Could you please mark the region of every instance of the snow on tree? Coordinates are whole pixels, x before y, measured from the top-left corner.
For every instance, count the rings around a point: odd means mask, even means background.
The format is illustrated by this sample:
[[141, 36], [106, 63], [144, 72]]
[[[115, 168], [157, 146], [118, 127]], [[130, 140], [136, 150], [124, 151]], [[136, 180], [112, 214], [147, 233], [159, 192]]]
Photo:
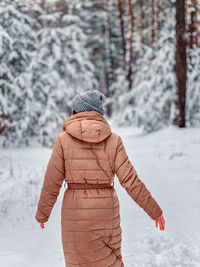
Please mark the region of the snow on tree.
[[157, 130], [171, 123], [172, 118], [171, 118], [174, 108], [173, 104], [175, 96], [175, 84], [174, 65], [175, 61], [174, 54], [175, 51], [174, 46], [175, 41], [174, 20], [173, 18], [174, 14], [169, 12], [169, 17], [171, 13], [171, 17], [170, 23], [166, 25], [160, 33], [160, 38], [157, 45], [157, 51], [153, 51], [153, 48], [143, 45], [142, 47], [139, 42], [135, 41], [135, 52], [137, 53], [138, 57], [133, 69], [134, 73], [133, 87], [130, 91], [126, 89], [127, 85], [122, 81], [118, 87], [125, 88], [125, 92], [118, 96], [117, 100], [119, 103], [115, 111], [114, 118], [118, 126], [129, 125], [140, 127], [146, 132]]
[[[67, 14], [61, 18], [68, 25], [62, 28], [58, 27], [45, 27], [38, 31], [37, 36], [38, 41], [37, 56], [32, 63], [31, 87], [33, 91], [34, 99], [31, 112], [32, 126], [36, 130], [34, 134], [38, 136], [40, 142], [44, 145], [52, 145], [57, 133], [61, 130], [61, 126], [64, 120], [71, 112], [70, 102], [75, 95], [85, 90], [93, 89], [97, 87], [97, 83], [94, 74], [94, 66], [89, 60], [88, 52], [85, 47], [85, 44], [87, 37], [76, 23], [79, 18], [75, 15]], [[53, 17], [59, 14], [50, 14], [52, 15], [47, 15], [49, 20], [53, 21]], [[45, 19], [45, 15], [43, 15], [43, 19]]]
[[12, 40], [9, 35], [5, 32], [3, 28], [0, 27], [0, 133], [4, 131], [8, 126], [11, 121], [10, 112], [11, 105], [15, 105], [13, 102], [13, 83], [12, 85], [13, 76], [10, 70], [9, 54], [11, 53], [12, 49]]
[[[91, 89], [97, 89], [98, 83], [94, 75], [95, 71], [93, 65], [90, 61], [86, 47], [87, 36], [79, 26], [81, 24], [80, 19], [77, 15], [54, 12], [50, 14], [46, 14], [44, 9], [34, 7], [33, 13], [30, 6], [27, 13], [27, 6], [20, 5], [18, 1], [14, 1], [9, 0], [1, 4], [0, 15], [0, 24], [2, 27], [0, 43], [2, 48], [0, 68], [1, 74], [1, 89], [4, 93], [0, 100], [1, 113], [1, 131], [5, 138], [7, 145], [11, 141], [17, 144], [24, 143], [28, 144], [32, 137], [37, 136], [38, 140], [44, 145], [51, 145], [54, 141], [56, 134], [60, 131], [62, 123], [71, 112], [70, 102], [76, 93]], [[5, 127], [2, 123], [5, 123], [8, 117], [10, 124]], [[7, 40], [7, 47], [5, 47], [5, 40]], [[2, 85], [7, 86], [5, 90]], [[37, 10], [37, 16], [34, 15]]]
[[88, 1], [78, 0], [72, 0], [68, 1], [69, 10], [69, 14], [75, 15], [79, 17], [78, 25], [83, 32], [87, 38], [85, 44], [86, 49], [89, 55], [89, 59], [95, 65], [94, 73], [99, 83], [99, 88], [105, 93], [106, 93], [104, 89], [106, 87], [105, 83], [106, 83], [105, 71], [106, 57], [105, 38], [106, 24], [108, 14], [106, 14], [105, 7], [105, 1], [99, 0]]
[[[99, 89], [107, 96], [105, 107], [105, 114], [113, 120], [118, 126], [133, 125], [140, 127], [146, 132], [156, 130], [173, 123], [174, 115], [177, 109], [175, 105], [176, 93], [176, 82], [174, 68], [176, 62], [175, 53], [176, 42], [175, 35], [175, 1], [155, 0], [150, 1], [136, 0], [125, 1], [119, 0], [96, 0], [92, 1], [70, 0], [43, 1], [21, 0], [3, 0], [0, 4], [0, 133], [4, 138], [4, 145], [8, 145], [11, 141], [17, 144], [28, 143], [35, 137], [42, 145], [51, 146], [66, 117], [71, 114], [71, 100], [78, 93], [91, 89]], [[186, 125], [191, 126], [200, 124], [200, 88], [199, 84], [200, 70], [200, 49], [193, 44], [191, 49], [187, 51], [187, 76]], [[193, 31], [197, 36], [198, 26], [196, 30], [198, 9], [193, 13], [197, 1], [191, 0], [192, 8], [188, 13], [189, 18], [186, 29], [192, 42]]]
[[193, 49], [190, 53], [190, 57], [188, 61], [187, 80], [187, 85], [186, 106], [186, 120], [187, 126], [200, 126], [200, 48], [196, 48], [198, 49]]
[[[1, 74], [1, 91], [3, 91], [3, 95], [6, 102], [6, 106], [1, 112], [4, 117], [8, 118], [8, 122], [2, 134], [6, 136], [4, 145], [10, 141], [15, 142], [23, 138], [28, 124], [25, 123], [26, 114], [24, 113], [24, 109], [26, 106], [27, 97], [26, 84], [23, 80], [24, 73], [28, 71], [29, 66], [35, 51], [35, 37], [33, 29], [36, 25], [35, 21], [30, 17], [23, 13], [23, 6], [17, 1], [13, 1], [5, 1], [1, 3], [0, 16], [0, 23], [1, 27], [10, 40], [4, 55], [4, 60], [0, 62]], [[7, 69], [4, 69], [4, 64], [6, 64]]]

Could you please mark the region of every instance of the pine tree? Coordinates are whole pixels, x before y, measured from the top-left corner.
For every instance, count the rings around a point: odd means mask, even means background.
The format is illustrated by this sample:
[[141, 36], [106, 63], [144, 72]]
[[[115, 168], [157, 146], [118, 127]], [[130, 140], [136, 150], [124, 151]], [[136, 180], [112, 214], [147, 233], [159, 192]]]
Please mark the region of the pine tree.
[[[157, 45], [157, 49], [153, 51], [152, 47], [143, 45], [143, 46], [135, 44], [135, 52], [138, 56], [134, 66], [134, 77], [132, 89], [131, 91], [126, 90], [117, 96], [117, 103], [113, 119], [118, 126], [129, 125], [140, 127], [143, 131], [148, 132], [155, 131], [172, 123], [172, 116], [174, 108], [175, 92], [174, 88], [175, 80], [174, 70], [175, 58], [174, 50], [175, 38], [175, 30], [174, 9], [169, 8], [165, 11], [168, 18], [168, 23], [162, 24], [162, 29], [160, 32], [160, 37]], [[122, 90], [127, 86], [123, 79], [121, 77], [115, 85], [115, 89], [118, 91]], [[153, 60], [152, 58], [153, 52], [155, 56]]]
[[186, 120], [187, 126], [200, 126], [200, 48], [192, 49], [192, 50], [190, 54], [190, 58], [188, 59], [187, 78], [186, 108]]
[[120, 0], [117, 0], [116, 6], [118, 14], [117, 14], [118, 16], [120, 33], [121, 45], [121, 49], [123, 57], [122, 64], [124, 71], [126, 68], [126, 42], [125, 29], [124, 16], [124, 12], [123, 3], [125, 3]]
[[[37, 56], [32, 64], [31, 75], [31, 87], [33, 91], [33, 103], [31, 113], [31, 127], [35, 130], [34, 134], [38, 136], [38, 140], [44, 145], [52, 145], [56, 135], [60, 130], [64, 120], [71, 112], [70, 102], [76, 93], [95, 88], [97, 83], [94, 74], [94, 69], [93, 65], [89, 60], [88, 52], [85, 47], [85, 44], [87, 37], [79, 27], [79, 19], [76, 15], [66, 14], [60, 19], [68, 25], [62, 28], [58, 27], [47, 26], [38, 31], [37, 36], [38, 41]], [[48, 20], [55, 21], [59, 20], [57, 13], [47, 14]], [[45, 19], [45, 15], [43, 15], [43, 20]]]
[[79, 22], [77, 22], [77, 26], [81, 29], [87, 38], [85, 46], [88, 52], [91, 62], [93, 62], [95, 67], [94, 71], [95, 77], [97, 78], [99, 85], [103, 92], [106, 85], [105, 84], [105, 75], [104, 71], [105, 63], [104, 59], [105, 55], [105, 41], [104, 37], [105, 31], [106, 16], [106, 12], [104, 9], [104, 1], [100, 0], [87, 1], [83, 0], [75, 0], [67, 2], [69, 7], [70, 13], [79, 17]]
[[23, 12], [24, 5], [17, 1], [8, 0], [1, 3], [0, 16], [0, 25], [9, 38], [10, 42], [5, 52], [4, 59], [1, 63], [1, 69], [3, 69], [2, 65], [6, 63], [7, 69], [1, 76], [1, 90], [6, 101], [6, 106], [1, 112], [4, 117], [8, 118], [9, 123], [6, 126], [2, 134], [7, 137], [5, 140], [5, 146], [8, 141], [16, 142], [19, 140], [26, 140], [27, 133], [26, 132], [28, 124], [26, 110], [26, 103], [28, 94], [24, 77], [27, 77], [24, 73], [28, 72], [32, 58], [35, 52], [35, 34], [34, 30], [37, 26], [37, 23], [30, 17]]
[[10, 62], [9, 55], [11, 54], [12, 48], [12, 40], [9, 35], [5, 32], [3, 28], [0, 27], [0, 133], [2, 133], [8, 126], [10, 121], [11, 122], [12, 121], [10, 116], [11, 110], [10, 110], [12, 105], [16, 106], [13, 102], [13, 95], [14, 91], [12, 82], [13, 78], [13, 76], [10, 70]]

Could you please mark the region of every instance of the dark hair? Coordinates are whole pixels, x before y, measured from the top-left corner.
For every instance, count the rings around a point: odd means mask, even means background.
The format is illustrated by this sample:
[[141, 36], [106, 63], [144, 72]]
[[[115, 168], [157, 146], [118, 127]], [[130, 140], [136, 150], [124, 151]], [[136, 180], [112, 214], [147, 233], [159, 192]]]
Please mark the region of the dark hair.
[[76, 114], [78, 113], [74, 110], [73, 109], [72, 114]]

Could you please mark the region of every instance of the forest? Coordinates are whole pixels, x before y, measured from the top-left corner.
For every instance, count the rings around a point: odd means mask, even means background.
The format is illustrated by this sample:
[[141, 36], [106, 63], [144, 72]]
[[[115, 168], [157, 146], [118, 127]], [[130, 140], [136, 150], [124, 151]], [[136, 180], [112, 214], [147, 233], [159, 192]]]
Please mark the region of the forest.
[[[67, 260], [70, 266], [96, 266], [97, 259], [113, 258], [106, 264], [98, 262], [98, 266], [123, 266], [112, 262], [120, 258], [109, 253], [120, 249], [118, 240], [122, 240], [121, 251], [125, 267], [200, 267], [200, 261], [200, 128], [200, 0], [0, 0], [0, 267], [64, 267], [66, 250], [62, 248], [61, 240], [72, 241], [67, 250], [71, 255]], [[72, 100], [76, 95], [92, 89], [98, 90], [106, 96], [104, 106], [104, 117], [112, 128], [111, 142], [90, 143], [87, 152], [82, 148], [87, 148], [84, 141], [65, 141], [62, 146], [55, 142], [57, 136], [66, 136], [61, 132], [63, 123], [72, 113]], [[96, 202], [97, 198], [94, 189], [72, 191], [67, 185], [72, 172], [76, 181], [83, 180], [85, 184], [90, 179], [98, 184], [103, 182], [108, 168], [114, 175], [113, 195], [118, 196], [119, 204], [113, 199], [114, 211], [104, 199], [111, 199], [112, 193], [106, 189], [98, 189], [100, 201]], [[165, 230], [161, 232], [142, 207], [138, 205], [136, 200], [155, 210], [145, 192], [143, 182], [163, 211], [163, 217], [165, 221]], [[46, 216], [50, 205], [53, 211], [49, 219], [42, 228], [41, 222], [34, 220], [41, 191], [46, 192], [43, 201], [47, 203], [41, 211]], [[95, 133], [86, 119], [82, 122], [87, 127], [75, 127], [82, 137], [86, 133], [95, 138], [108, 131], [104, 127], [95, 127], [99, 125], [98, 117], [94, 122]], [[69, 221], [75, 221], [65, 226], [63, 238], [61, 224], [62, 220]], [[87, 246], [90, 239], [91, 253], [79, 249]], [[123, 143], [117, 145], [112, 137], [118, 135]], [[88, 202], [99, 217], [94, 216], [87, 208]], [[82, 230], [88, 229], [83, 243], [80, 239]], [[99, 237], [99, 248], [93, 245], [94, 237]], [[80, 144], [80, 150], [74, 150], [73, 144]], [[63, 206], [62, 202], [69, 203], [70, 208]], [[99, 236], [99, 224], [104, 229]], [[83, 217], [78, 219], [77, 215], [80, 210]], [[66, 211], [66, 218], [62, 217], [62, 210]], [[82, 252], [77, 256], [75, 249]], [[102, 173], [97, 171], [103, 165]], [[140, 177], [142, 183], [135, 183]], [[97, 158], [92, 148], [96, 148]], [[119, 221], [122, 231], [118, 231]], [[42, 189], [48, 183], [48, 189]], [[120, 207], [120, 219], [117, 212]], [[89, 265], [84, 263], [87, 258]], [[47, 168], [50, 174], [46, 176]], [[108, 227], [113, 231], [107, 232]]]
[[52, 146], [57, 133], [61, 130], [62, 123], [71, 113], [71, 101], [76, 94], [92, 89], [98, 89], [106, 95], [105, 116], [110, 119], [118, 126], [136, 126], [146, 133], [158, 130], [170, 125], [176, 125], [180, 127], [200, 126], [200, 0], [146, 0], [62, 0], [54, 1], [42, 0], [38, 1], [24, 0], [2, 0], [0, 5], [0, 140], [0, 145], [4, 147], [16, 145], [29, 145], [33, 138], [43, 146]]

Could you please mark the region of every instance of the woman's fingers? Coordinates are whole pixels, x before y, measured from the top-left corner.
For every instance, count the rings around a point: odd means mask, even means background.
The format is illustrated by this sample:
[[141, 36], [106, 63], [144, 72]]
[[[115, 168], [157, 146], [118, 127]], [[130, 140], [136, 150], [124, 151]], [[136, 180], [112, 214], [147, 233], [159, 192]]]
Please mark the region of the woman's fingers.
[[164, 231], [165, 226], [165, 222], [163, 216], [162, 219], [162, 225]]
[[165, 228], [165, 221], [163, 216], [161, 216], [156, 220], [155, 221], [156, 226], [157, 228], [159, 224], [159, 226], [160, 230], [164, 230]]
[[160, 220], [160, 230], [164, 230], [164, 219], [163, 216]]
[[165, 222], [164, 218], [162, 218], [163, 223], [163, 227], [165, 230]]
[[161, 219], [160, 222], [160, 230], [163, 230], [163, 223]]
[[43, 229], [44, 227], [44, 223], [40, 223], [41, 228]]

